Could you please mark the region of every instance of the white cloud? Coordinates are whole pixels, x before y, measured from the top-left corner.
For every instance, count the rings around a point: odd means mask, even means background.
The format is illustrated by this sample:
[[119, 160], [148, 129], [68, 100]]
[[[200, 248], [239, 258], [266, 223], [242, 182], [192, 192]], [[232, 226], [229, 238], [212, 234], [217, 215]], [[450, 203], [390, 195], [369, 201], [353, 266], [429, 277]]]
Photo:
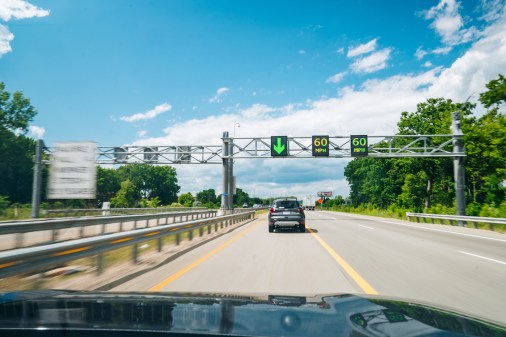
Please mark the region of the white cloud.
[[364, 54], [369, 53], [375, 50], [377, 46], [377, 39], [374, 39], [364, 44], [349, 48], [348, 50], [347, 57], [352, 58], [350, 57], [355, 57]]
[[14, 37], [14, 36], [4, 25], [0, 24], [0, 56], [7, 53], [12, 51], [12, 49], [10, 45], [10, 41], [12, 41]]
[[421, 60], [422, 58], [428, 54], [429, 53], [421, 48], [423, 47], [418, 47], [415, 53], [415, 58], [416, 56], [417, 60]]
[[426, 61], [423, 65], [425, 67], [429, 68], [433, 66], [433, 65], [430, 61]]
[[31, 125], [33, 126], [29, 126], [29, 132], [31, 137], [35, 139], [42, 139], [44, 136], [45, 132], [45, 128], [37, 126]]
[[344, 54], [344, 48], [342, 47], [336, 50], [337, 55], [338, 54]]
[[[41, 9], [23, 0], [0, 0], [0, 19], [4, 21], [8, 21], [13, 18], [16, 19], [23, 19], [35, 17], [41, 17], [49, 15], [49, 11], [47, 10]], [[5, 25], [0, 24], [0, 57], [4, 54], [13, 51], [10, 42], [14, 39], [14, 35], [9, 31]]]
[[147, 132], [147, 130], [141, 130], [137, 132], [137, 136], [138, 138], [142, 138], [146, 136]]
[[43, 17], [49, 15], [49, 10], [42, 9], [27, 2], [22, 0], [2, 0], [0, 3], [0, 19], [7, 21], [13, 18], [16, 19], [21, 19], [37, 17]]
[[222, 102], [222, 97], [231, 89], [224, 87], [222, 87], [218, 89], [215, 96], [210, 99], [209, 100], [210, 103], [218, 103]]
[[336, 73], [336, 74], [330, 77], [325, 81], [328, 83], [336, 83], [340, 82], [346, 75], [347, 73], [346, 71], [344, 72]]
[[[450, 68], [444, 70], [430, 89], [432, 96], [447, 97], [456, 100], [464, 100], [472, 94], [482, 92], [486, 90], [485, 85], [489, 81], [496, 78], [499, 73], [503, 73], [506, 68], [506, 26], [506, 6], [504, 6], [501, 17], [493, 24], [483, 31], [483, 37], [474, 43], [470, 49], [462, 56], [455, 61]], [[476, 101], [477, 95], [474, 98]]]
[[[310, 136], [314, 134], [345, 135], [360, 133], [372, 135], [393, 134], [402, 111], [415, 111], [417, 104], [431, 97], [444, 97], [463, 102], [474, 92], [483, 92], [488, 81], [495, 78], [506, 69], [506, 18], [504, 14], [483, 33], [483, 37], [471, 45], [467, 51], [447, 68], [434, 68], [418, 74], [400, 74], [382, 79], [367, 80], [360, 86], [344, 88], [334, 97], [299, 103], [288, 104], [278, 107], [256, 104], [233, 113], [209, 116], [202, 119], [193, 119], [165, 128], [163, 137], [149, 138], [136, 141], [136, 145], [188, 145], [221, 144], [222, 131], [232, 131], [233, 123], [240, 123], [240, 137], [269, 137], [273, 135]], [[237, 159], [235, 166], [238, 186], [253, 194], [264, 197], [272, 196], [313, 194], [320, 190], [332, 189], [335, 193], [346, 195], [348, 188], [342, 171], [347, 162], [345, 159], [288, 159], [284, 160], [264, 159]], [[183, 191], [199, 191], [206, 188], [215, 188], [218, 194], [221, 190], [221, 165], [179, 165], [177, 169], [179, 181]]]
[[[464, 28], [465, 23], [459, 12], [460, 4], [458, 1], [452, 0], [440, 0], [440, 2], [423, 13], [426, 20], [432, 20], [430, 26], [440, 37], [445, 47], [436, 49], [434, 53], [446, 54], [456, 45], [472, 41], [480, 37], [481, 33], [476, 27], [472, 26], [468, 28]], [[495, 7], [493, 10], [497, 11]]]
[[432, 53], [437, 55], [441, 54], [445, 55], [449, 53], [452, 49], [452, 47], [450, 46], [446, 46], [444, 47], [440, 47], [432, 50]]
[[138, 113], [131, 116], [124, 116], [120, 117], [120, 120], [128, 122], [136, 122], [142, 120], [147, 120], [155, 118], [158, 115], [164, 112], [170, 111], [173, 107], [171, 105], [167, 103], [163, 103], [163, 104], [156, 106], [155, 108], [144, 113]]
[[305, 50], [304, 50], [299, 50], [298, 53], [302, 55], [307, 53], [306, 52]]
[[486, 21], [487, 22], [491, 22], [497, 20], [501, 15], [504, 5], [504, 0], [481, 0], [482, 5], [483, 15], [480, 19], [482, 19]]
[[357, 59], [351, 66], [352, 70], [357, 73], [371, 73], [383, 69], [387, 67], [387, 62], [390, 58], [391, 48], [386, 48], [379, 51], [371, 54], [365, 57]]

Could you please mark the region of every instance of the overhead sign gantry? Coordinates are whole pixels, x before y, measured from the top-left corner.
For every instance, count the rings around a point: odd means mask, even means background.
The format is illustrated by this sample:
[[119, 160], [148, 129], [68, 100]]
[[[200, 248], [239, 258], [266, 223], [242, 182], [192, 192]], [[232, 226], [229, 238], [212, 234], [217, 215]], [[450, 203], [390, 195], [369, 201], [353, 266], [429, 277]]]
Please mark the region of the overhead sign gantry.
[[[465, 155], [459, 112], [453, 112], [452, 134], [422, 135], [390, 135], [382, 136], [361, 135], [341, 136], [319, 135], [300, 137], [279, 136], [263, 137], [230, 137], [228, 132], [223, 132], [222, 145], [148, 146], [97, 147], [97, 153], [96, 164], [120, 164], [142, 163], [168, 165], [181, 164], [223, 164], [223, 198], [227, 198], [229, 206], [233, 196], [233, 160], [238, 159], [248, 159], [282, 157], [287, 158], [346, 158], [357, 157], [388, 158], [419, 157], [423, 158], [450, 157], [454, 158], [457, 199], [457, 215], [465, 215], [465, 207], [464, 194], [465, 188], [463, 159]], [[36, 169], [34, 173], [35, 181], [39, 181], [40, 172], [41, 156], [37, 154]], [[42, 142], [38, 142], [37, 148], [39, 153], [44, 146]]]

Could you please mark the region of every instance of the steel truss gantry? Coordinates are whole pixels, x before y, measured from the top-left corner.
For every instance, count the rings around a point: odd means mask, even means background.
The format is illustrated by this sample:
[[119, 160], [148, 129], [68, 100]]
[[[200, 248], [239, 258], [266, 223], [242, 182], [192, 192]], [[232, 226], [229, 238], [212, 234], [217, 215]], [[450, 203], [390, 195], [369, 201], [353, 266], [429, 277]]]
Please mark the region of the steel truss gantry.
[[[97, 164], [109, 164], [118, 165], [138, 163], [167, 165], [182, 164], [222, 164], [223, 180], [222, 209], [228, 210], [232, 209], [233, 185], [233, 164], [235, 159], [263, 159], [272, 158], [271, 149], [271, 139], [267, 137], [230, 137], [226, 130], [221, 139], [222, 145], [141, 146], [135, 145], [115, 146], [111, 147], [101, 146], [97, 148]], [[452, 117], [452, 134], [422, 135], [404, 135], [368, 136], [368, 152], [367, 157], [376, 158], [397, 158], [414, 157], [425, 158], [452, 157], [454, 161], [454, 171], [457, 199], [457, 215], [465, 215], [465, 198], [464, 159], [465, 153], [459, 112], [453, 112]], [[312, 153], [312, 137], [287, 137], [287, 155], [282, 158], [313, 158]], [[351, 136], [329, 136], [329, 151], [328, 156], [316, 158], [349, 158], [353, 157], [351, 150]], [[38, 203], [36, 195], [40, 193], [40, 187], [36, 188], [36, 184], [40, 184], [40, 167], [41, 161], [40, 148], [44, 146], [41, 140], [37, 144], [37, 151], [34, 173], [34, 189], [33, 204]], [[46, 152], [51, 153], [51, 149], [45, 148]]]

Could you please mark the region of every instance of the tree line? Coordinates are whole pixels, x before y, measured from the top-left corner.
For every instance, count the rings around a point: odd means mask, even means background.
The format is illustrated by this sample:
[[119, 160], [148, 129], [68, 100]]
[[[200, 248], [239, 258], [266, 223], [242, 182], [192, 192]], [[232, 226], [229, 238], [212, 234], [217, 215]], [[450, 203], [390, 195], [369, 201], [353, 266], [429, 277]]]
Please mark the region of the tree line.
[[[467, 215], [473, 215], [506, 217], [506, 117], [500, 110], [502, 104], [506, 103], [506, 78], [500, 74], [498, 79], [492, 80], [486, 86], [488, 90], [480, 94], [479, 101], [488, 110], [480, 118], [473, 115], [477, 105], [467, 102], [459, 103], [443, 98], [432, 98], [418, 104], [415, 112], [402, 112], [398, 125], [398, 135], [433, 134], [451, 134], [451, 114], [456, 111], [460, 113], [466, 153], [465, 164]], [[354, 158], [345, 168], [344, 174], [350, 186], [349, 202], [352, 206], [394, 210], [403, 209], [419, 212], [442, 213], [451, 214], [455, 212], [455, 188], [452, 158]], [[436, 138], [433, 145], [438, 145]]]

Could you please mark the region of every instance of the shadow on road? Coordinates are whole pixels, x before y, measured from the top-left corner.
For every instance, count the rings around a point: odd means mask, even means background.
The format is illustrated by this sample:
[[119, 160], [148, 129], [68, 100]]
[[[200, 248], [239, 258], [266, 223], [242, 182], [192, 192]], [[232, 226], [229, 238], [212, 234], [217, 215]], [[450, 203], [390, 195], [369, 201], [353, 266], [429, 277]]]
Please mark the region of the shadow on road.
[[[294, 230], [290, 229], [276, 229], [275, 228], [274, 233], [281, 234], [299, 234], [310, 233], [308, 229], [303, 233], [301, 233], [298, 229]], [[317, 230], [312, 227], [311, 226], [311, 230], [315, 233], [318, 233], [318, 230]]]

